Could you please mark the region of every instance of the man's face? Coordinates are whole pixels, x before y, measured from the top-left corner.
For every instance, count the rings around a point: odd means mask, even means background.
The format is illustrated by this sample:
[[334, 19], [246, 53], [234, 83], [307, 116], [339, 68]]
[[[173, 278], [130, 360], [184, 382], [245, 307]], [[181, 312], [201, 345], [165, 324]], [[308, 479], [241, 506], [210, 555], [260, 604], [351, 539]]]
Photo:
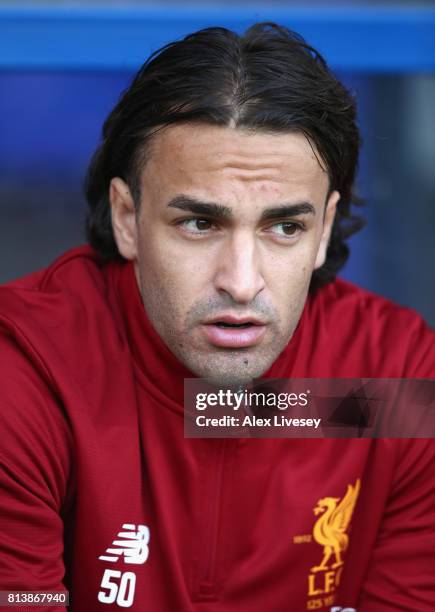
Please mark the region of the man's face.
[[166, 128], [156, 136], [141, 177], [141, 199], [139, 212], [135, 214], [133, 200], [126, 184], [119, 177], [112, 180], [110, 193], [115, 237], [121, 254], [134, 262], [137, 280], [147, 315], [159, 335], [179, 360], [198, 376], [210, 378], [221, 384], [242, 384], [264, 373], [288, 343], [299, 321], [307, 295], [313, 270], [323, 264], [339, 193], [333, 191], [327, 202], [329, 179], [306, 137], [301, 134], [270, 134], [216, 126], [183, 124]]

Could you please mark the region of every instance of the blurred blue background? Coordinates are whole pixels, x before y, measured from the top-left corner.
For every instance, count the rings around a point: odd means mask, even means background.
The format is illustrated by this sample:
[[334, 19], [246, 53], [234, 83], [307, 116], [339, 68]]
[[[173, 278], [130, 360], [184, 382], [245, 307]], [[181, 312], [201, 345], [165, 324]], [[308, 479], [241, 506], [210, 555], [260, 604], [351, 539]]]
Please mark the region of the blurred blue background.
[[359, 122], [364, 141], [357, 190], [367, 203], [362, 212], [368, 221], [366, 229], [351, 240], [352, 256], [342, 276], [418, 311], [435, 327], [435, 7], [433, 2], [417, 8], [412, 2], [379, 6], [367, 2], [363, 5], [319, 3], [302, 8], [288, 3], [272, 2], [257, 4], [221, 0], [211, 5], [203, 3], [102, 3], [5, 4], [0, 2], [0, 283], [43, 266], [68, 248], [84, 242], [85, 202], [81, 190], [88, 162], [99, 140], [102, 122], [138, 68], [151, 51], [202, 26], [221, 25], [240, 31], [256, 21], [272, 20], [296, 30], [324, 54], [334, 71], [357, 96], [359, 107]]

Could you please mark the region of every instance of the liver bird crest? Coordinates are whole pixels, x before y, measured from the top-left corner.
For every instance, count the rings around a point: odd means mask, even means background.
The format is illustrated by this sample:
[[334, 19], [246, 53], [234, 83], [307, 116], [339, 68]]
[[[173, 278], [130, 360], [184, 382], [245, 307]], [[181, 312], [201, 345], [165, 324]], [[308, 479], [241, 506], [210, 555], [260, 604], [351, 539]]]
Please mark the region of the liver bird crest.
[[[358, 496], [360, 488], [360, 480], [357, 479], [355, 485], [349, 485], [345, 494], [342, 499], [333, 497], [327, 497], [319, 499], [314, 509], [314, 515], [322, 514], [316, 522], [313, 529], [313, 537], [318, 544], [324, 547], [323, 557], [320, 565], [312, 567], [313, 572], [325, 570], [329, 568], [337, 568], [343, 564], [342, 556], [342, 552], [346, 550], [349, 542], [349, 537], [346, 532], [349, 526]], [[331, 565], [328, 564], [335, 559], [335, 562]], [[334, 555], [333, 559], [330, 558]]]

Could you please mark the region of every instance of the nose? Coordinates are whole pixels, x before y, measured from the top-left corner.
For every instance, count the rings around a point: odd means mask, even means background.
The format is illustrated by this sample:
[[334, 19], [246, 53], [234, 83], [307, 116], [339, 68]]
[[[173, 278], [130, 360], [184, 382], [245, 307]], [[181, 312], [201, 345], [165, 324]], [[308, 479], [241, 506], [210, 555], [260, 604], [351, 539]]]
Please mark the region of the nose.
[[233, 234], [229, 241], [224, 244], [219, 254], [219, 260], [215, 277], [215, 287], [218, 291], [228, 293], [235, 303], [248, 304], [261, 292], [265, 285], [261, 270], [259, 253], [255, 243], [255, 237], [242, 232]]

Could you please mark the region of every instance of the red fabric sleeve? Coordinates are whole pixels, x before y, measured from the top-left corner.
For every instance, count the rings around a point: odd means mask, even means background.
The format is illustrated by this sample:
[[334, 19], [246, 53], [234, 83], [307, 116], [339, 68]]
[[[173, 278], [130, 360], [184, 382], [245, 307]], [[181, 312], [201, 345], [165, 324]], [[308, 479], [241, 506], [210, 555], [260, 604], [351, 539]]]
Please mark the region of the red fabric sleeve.
[[401, 440], [399, 446], [401, 451], [394, 482], [387, 504], [357, 608], [358, 612], [389, 612], [406, 611], [433, 612], [435, 608], [435, 440]]
[[[61, 409], [47, 385], [15, 344], [14, 340], [0, 330], [0, 354], [1, 358], [0, 383], [0, 590], [37, 590], [52, 591], [65, 590], [63, 583], [65, 571], [63, 557], [64, 545], [63, 541], [64, 533], [62, 514], [65, 510], [70, 478], [71, 435]], [[37, 610], [67, 610], [63, 607], [38, 607]], [[34, 607], [24, 606], [16, 609], [34, 611]]]

